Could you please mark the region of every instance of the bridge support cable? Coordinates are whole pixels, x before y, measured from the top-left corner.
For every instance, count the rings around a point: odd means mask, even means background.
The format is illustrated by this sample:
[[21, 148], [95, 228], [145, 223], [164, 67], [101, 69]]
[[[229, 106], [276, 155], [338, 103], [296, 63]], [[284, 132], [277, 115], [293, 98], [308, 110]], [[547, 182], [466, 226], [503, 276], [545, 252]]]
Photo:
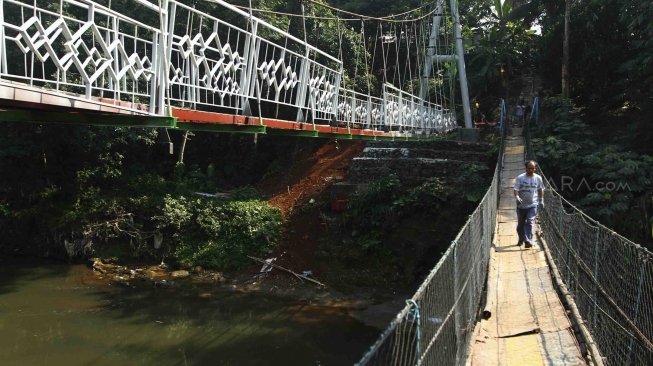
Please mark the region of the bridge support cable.
[[[552, 260], [558, 269], [583, 321], [605, 362], [609, 364], [653, 364], [653, 308], [643, 304], [650, 304], [653, 299], [653, 253], [641, 246], [616, 233], [590, 217], [562, 196], [556, 189], [555, 181], [541, 173], [545, 180], [546, 207], [540, 216], [543, 237], [548, 247]], [[531, 140], [527, 137], [528, 156], [534, 159], [536, 151], [532, 147]]]

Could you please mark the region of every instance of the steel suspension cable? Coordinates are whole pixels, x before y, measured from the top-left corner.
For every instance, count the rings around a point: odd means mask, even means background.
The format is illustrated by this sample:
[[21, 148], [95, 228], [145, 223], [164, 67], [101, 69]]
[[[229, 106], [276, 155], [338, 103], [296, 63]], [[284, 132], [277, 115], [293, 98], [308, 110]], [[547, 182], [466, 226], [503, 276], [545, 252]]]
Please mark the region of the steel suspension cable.
[[[315, 0], [305, 0], [316, 5], [324, 7], [334, 11], [353, 16], [359, 18], [359, 19], [376, 20], [391, 22], [402, 22], [406, 20], [395, 20], [395, 18], [408, 14], [414, 13], [419, 11], [429, 5], [424, 5], [414, 9], [401, 13], [381, 17], [377, 17], [369, 16], [352, 12], [319, 2]], [[410, 21], [415, 21], [419, 20], [426, 15], [423, 15], [416, 18], [411, 18]]]
[[401, 76], [399, 63], [400, 63], [399, 59], [399, 55], [401, 38], [401, 31], [399, 31], [398, 37], [397, 34], [397, 29], [396, 25], [393, 24], [395, 31], [394, 30], [395, 36], [395, 68], [394, 73], [396, 76], [398, 80], [398, 82], [397, 86], [401, 89], [403, 89], [403, 85]]
[[383, 64], [383, 84], [387, 83], [387, 58], [384, 43], [385, 45], [385, 42], [383, 36], [383, 26], [381, 21], [377, 26], [377, 34], [379, 34], [379, 39], [381, 39], [381, 48]]
[[[368, 60], [367, 49], [363, 45], [363, 51], [365, 59], [365, 77], [367, 85], [367, 89], [368, 95], [371, 95], [371, 81], [369, 76], [371, 68], [368, 68]], [[364, 20], [361, 20], [362, 45], [367, 43], [366, 42]], [[375, 59], [376, 49], [377, 44], [375, 41], [372, 57], [372, 69], [374, 64]]]

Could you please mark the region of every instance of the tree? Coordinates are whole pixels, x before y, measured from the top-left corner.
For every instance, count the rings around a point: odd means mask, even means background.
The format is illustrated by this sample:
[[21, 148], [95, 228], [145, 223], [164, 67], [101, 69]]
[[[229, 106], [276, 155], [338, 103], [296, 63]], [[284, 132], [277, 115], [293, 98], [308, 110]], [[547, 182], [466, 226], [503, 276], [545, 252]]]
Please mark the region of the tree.
[[[489, 99], [495, 101], [500, 98], [505, 98], [511, 81], [518, 79], [531, 68], [534, 61], [535, 47], [535, 31], [530, 30], [529, 12], [525, 12], [520, 7], [518, 13], [508, 1], [493, 0], [492, 2], [488, 1], [472, 2], [467, 5], [465, 16], [475, 28], [467, 27], [465, 39], [473, 41], [465, 47], [469, 50], [468, 67], [470, 78], [471, 90], [477, 91], [476, 100]], [[473, 11], [483, 13], [483, 18], [476, 18], [468, 13]]]
[[565, 0], [564, 30], [563, 50], [562, 67], [561, 77], [562, 81], [562, 96], [569, 99], [569, 41], [570, 33], [569, 27], [571, 8], [571, 4], [572, 0]]

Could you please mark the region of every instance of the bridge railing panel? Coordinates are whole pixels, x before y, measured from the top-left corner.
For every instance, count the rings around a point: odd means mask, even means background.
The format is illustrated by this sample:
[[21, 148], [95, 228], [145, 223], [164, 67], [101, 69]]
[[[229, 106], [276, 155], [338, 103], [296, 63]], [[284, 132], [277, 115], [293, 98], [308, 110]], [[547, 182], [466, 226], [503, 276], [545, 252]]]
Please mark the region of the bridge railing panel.
[[352, 90], [341, 88], [338, 98], [337, 111], [337, 121], [346, 123], [348, 127], [363, 129], [381, 129], [382, 115], [383, 99], [370, 96], [366, 94], [356, 92]]
[[[52, 89], [65, 93], [82, 95], [87, 99], [106, 98], [124, 102], [133, 109], [142, 110], [145, 105], [155, 106], [155, 92], [158, 81], [156, 73], [157, 47], [160, 32], [156, 24], [146, 24], [87, 0], [64, 0], [57, 2], [39, 0], [28, 3], [10, 0], [2, 0], [0, 4], [2, 17], [0, 21], [0, 59], [1, 64], [0, 75], [2, 79], [20, 82], [31, 86]], [[145, 12], [150, 9], [140, 6]], [[135, 8], [139, 8], [139, 4], [135, 2]]]
[[389, 84], [384, 84], [383, 95], [384, 128], [392, 130], [418, 132], [447, 132], [456, 127], [455, 119], [448, 110], [437, 104], [425, 101], [420, 98]]
[[167, 58], [166, 73], [169, 85], [169, 93], [167, 97], [170, 105], [184, 107], [212, 106], [233, 109], [241, 108], [243, 99], [252, 94], [248, 87], [247, 58], [251, 40], [249, 32], [227, 21], [238, 24], [237, 20], [242, 20], [242, 16], [225, 13], [223, 19], [208, 15], [180, 2], [171, 1], [168, 10], [168, 24], [169, 36], [166, 46]]
[[[311, 110], [316, 121], [324, 123], [329, 122], [336, 118], [340, 86], [342, 78], [342, 65], [341, 61], [325, 60], [325, 64], [317, 62], [317, 59], [322, 58], [319, 54], [310, 51], [308, 60], [310, 69], [307, 82], [308, 94], [307, 106]], [[301, 107], [301, 103], [297, 107]]]
[[[227, 108], [241, 114], [247, 104], [258, 103], [264, 117], [277, 117], [278, 109], [273, 106], [281, 105], [301, 110], [304, 117], [310, 109], [314, 119], [329, 121], [335, 115], [338, 92], [341, 76], [342, 62], [311, 46], [299, 39], [227, 3], [220, 1], [212, 1], [215, 7], [212, 12], [219, 13], [220, 17], [207, 14], [181, 2], [170, 1], [170, 27], [171, 31], [169, 77], [172, 90], [170, 100], [176, 105], [198, 108]], [[265, 103], [270, 103], [271, 108], [266, 108]], [[274, 109], [275, 115], [268, 109]]]

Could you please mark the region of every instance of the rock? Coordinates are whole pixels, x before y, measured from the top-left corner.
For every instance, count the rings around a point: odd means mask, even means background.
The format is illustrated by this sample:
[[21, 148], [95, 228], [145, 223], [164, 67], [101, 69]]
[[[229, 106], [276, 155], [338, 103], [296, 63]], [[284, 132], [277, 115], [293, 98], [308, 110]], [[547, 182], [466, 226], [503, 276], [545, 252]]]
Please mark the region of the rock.
[[154, 281], [154, 286], [158, 288], [169, 288], [174, 286], [174, 281], [160, 280], [158, 281]]
[[160, 278], [167, 277], [167, 273], [159, 268], [158, 266], [154, 266], [149, 268], [145, 271], [145, 276], [150, 279], [155, 280]]
[[193, 267], [192, 271], [195, 273], [203, 273], [204, 269], [200, 266], [196, 266], [194, 267]]
[[171, 275], [172, 278], [184, 278], [189, 276], [191, 274], [186, 270], [178, 270], [172, 272]]
[[97, 271], [104, 274], [111, 272], [112, 273], [116, 273], [122, 267], [111, 264], [105, 263], [103, 263], [101, 259], [95, 258], [93, 260], [92, 268]]
[[226, 281], [226, 279], [222, 273], [220, 272], [215, 272], [212, 277], [214, 281], [222, 283]]

